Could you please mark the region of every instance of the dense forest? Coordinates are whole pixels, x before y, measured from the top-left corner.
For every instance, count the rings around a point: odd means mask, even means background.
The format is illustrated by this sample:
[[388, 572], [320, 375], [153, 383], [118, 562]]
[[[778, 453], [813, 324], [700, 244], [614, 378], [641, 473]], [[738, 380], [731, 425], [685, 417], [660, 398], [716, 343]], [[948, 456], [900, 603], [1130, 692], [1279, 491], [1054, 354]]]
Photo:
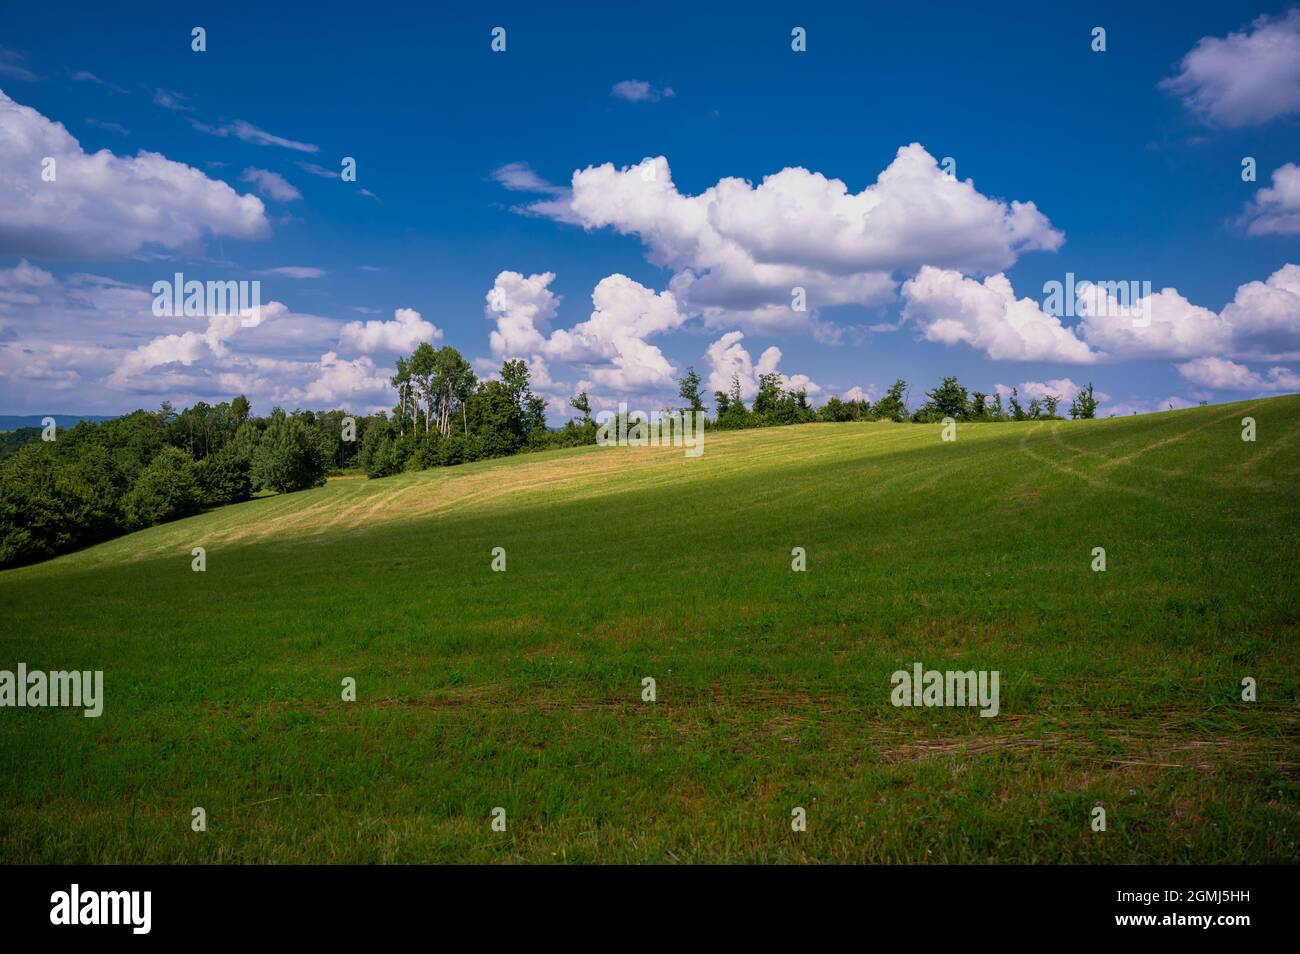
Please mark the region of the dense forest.
[[[423, 344], [398, 362], [392, 382], [397, 400], [391, 414], [351, 415], [342, 410], [322, 412], [274, 409], [267, 417], [255, 417], [243, 395], [214, 406], [201, 402], [177, 412], [167, 401], [156, 411], [140, 410], [103, 422], [84, 421], [57, 433], [31, 427], [0, 434], [0, 567], [26, 564], [137, 529], [270, 492], [285, 493], [320, 485], [331, 472], [360, 471], [373, 478], [537, 450], [595, 444], [598, 429], [585, 391], [569, 402], [577, 415], [560, 428], [547, 427], [545, 401], [531, 390], [527, 365], [520, 360], [506, 361], [497, 377], [480, 381], [457, 349]], [[878, 401], [830, 399], [818, 409], [810, 405], [804, 391], [788, 390], [778, 374], [763, 375], [748, 407], [737, 377], [728, 392], [715, 391], [709, 427], [723, 429], [862, 420], [933, 422], [948, 417], [969, 422], [1056, 418], [1060, 400], [1051, 396], [1023, 404], [1013, 388], [1005, 408], [1001, 396], [969, 391], [950, 376], [914, 411], [907, 410], [907, 382], [898, 379]], [[680, 381], [681, 410], [707, 413], [699, 374], [691, 367]], [[1094, 417], [1097, 405], [1091, 384], [1073, 399], [1071, 417]]]

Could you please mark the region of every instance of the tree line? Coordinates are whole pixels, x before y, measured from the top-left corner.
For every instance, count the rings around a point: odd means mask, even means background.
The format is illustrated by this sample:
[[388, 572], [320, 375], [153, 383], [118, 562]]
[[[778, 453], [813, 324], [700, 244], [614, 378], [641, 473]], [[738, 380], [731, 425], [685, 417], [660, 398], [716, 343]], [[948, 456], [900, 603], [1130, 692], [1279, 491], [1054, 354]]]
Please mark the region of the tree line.
[[559, 430], [547, 427], [545, 399], [532, 392], [527, 364], [521, 360], [506, 360], [496, 378], [480, 380], [456, 348], [420, 343], [409, 357], [399, 358], [391, 382], [398, 400], [391, 415], [370, 422], [357, 461], [369, 478], [382, 477], [408, 470], [418, 470], [510, 455], [520, 452], [595, 443], [596, 427], [585, 392], [574, 398], [572, 405], [583, 413], [581, 420], [570, 420]]
[[259, 491], [288, 492], [322, 484], [329, 469], [341, 470], [353, 464], [357, 446], [343, 439], [345, 412], [274, 411], [265, 418], [251, 416], [249, 402], [242, 396], [215, 406], [202, 402], [178, 412], [167, 401], [155, 412], [141, 410], [104, 422], [83, 421], [44, 440], [41, 431], [30, 427], [28, 439], [16, 447], [6, 442], [0, 464], [0, 567], [28, 563], [127, 532], [198, 512], [202, 509], [246, 500]]
[[[598, 429], [587, 393], [581, 391], [569, 403], [577, 414], [559, 428], [547, 427], [545, 400], [532, 391], [528, 367], [522, 359], [505, 361], [497, 377], [480, 380], [457, 349], [423, 343], [398, 361], [391, 382], [397, 400], [390, 413], [352, 416], [341, 410], [318, 412], [274, 408], [267, 417], [254, 417], [245, 396], [215, 405], [200, 402], [179, 412], [167, 401], [156, 411], [141, 410], [104, 422], [83, 421], [48, 440], [37, 427], [0, 434], [0, 567], [29, 563], [131, 531], [266, 493], [284, 493], [321, 485], [328, 474], [358, 470], [373, 478], [537, 450], [594, 444]], [[955, 377], [946, 377], [914, 411], [907, 407], [908, 383], [900, 378], [877, 400], [829, 398], [821, 407], [812, 407], [804, 390], [785, 386], [777, 373], [760, 375], [757, 391], [747, 406], [738, 376], [726, 392], [715, 390], [709, 428], [732, 429], [805, 423], [877, 420], [935, 422], [947, 417], [965, 421], [1058, 420], [1061, 398], [1051, 395], [1024, 402], [1013, 387], [1004, 406], [1002, 395], [967, 390]], [[679, 382], [680, 407], [662, 409], [707, 414], [701, 377], [690, 367]], [[1091, 383], [1074, 397], [1068, 411], [1072, 418], [1094, 418], [1097, 404]]]
[[[1005, 407], [1002, 395], [966, 389], [955, 376], [945, 377], [940, 385], [927, 393], [925, 402], [910, 412], [907, 403], [909, 384], [900, 378], [874, 403], [866, 399], [844, 399], [832, 396], [819, 408], [811, 407], [805, 390], [785, 387], [778, 373], [760, 375], [757, 390], [749, 407], [743, 402], [739, 377], [734, 375], [728, 392], [714, 391], [715, 416], [709, 425], [724, 429], [803, 423], [890, 420], [898, 422], [933, 423], [948, 417], [962, 421], [989, 422], [1060, 419], [1061, 396], [1051, 394], [1023, 402], [1016, 387], [1010, 389]], [[1074, 396], [1067, 411], [1072, 419], [1094, 419], [1098, 404], [1091, 382]], [[703, 411], [703, 400], [699, 376], [692, 367], [680, 381], [679, 395], [686, 403], [685, 410]]]

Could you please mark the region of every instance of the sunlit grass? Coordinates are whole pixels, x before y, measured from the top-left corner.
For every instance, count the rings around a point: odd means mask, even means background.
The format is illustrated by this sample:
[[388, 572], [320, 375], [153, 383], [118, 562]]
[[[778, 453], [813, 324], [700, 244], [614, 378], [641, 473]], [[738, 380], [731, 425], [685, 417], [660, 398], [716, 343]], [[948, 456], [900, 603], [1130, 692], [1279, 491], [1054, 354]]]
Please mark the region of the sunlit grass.
[[[701, 459], [676, 449], [580, 448], [371, 481], [345, 478], [299, 494], [253, 500], [0, 575], [0, 668], [104, 669], [107, 703], [99, 720], [72, 710], [0, 709], [0, 861], [973, 861], [1258, 862], [1294, 860], [1300, 840], [1297, 690], [1300, 626], [1300, 398], [1286, 398], [1095, 422], [960, 425], [956, 443], [942, 443], [938, 426], [838, 423], [709, 435]], [[934, 669], [999, 669], [1002, 713], [982, 720], [973, 709], [894, 709], [889, 674], [918, 661]], [[1089, 812], [1099, 802], [1108, 810], [1108, 832], [1092, 832]], [[207, 808], [209, 832], [190, 832], [191, 807]], [[1259, 702], [1240, 701], [1242, 677], [1258, 679]], [[808, 809], [808, 832], [790, 831], [792, 807]], [[641, 702], [641, 677], [657, 679], [658, 702]], [[790, 572], [793, 546], [807, 549], [808, 572]], [[1244, 415], [1258, 420], [1258, 442], [1239, 439]], [[492, 807], [507, 808], [508, 832], [490, 830]], [[490, 572], [492, 548], [507, 549], [508, 572]], [[339, 700], [344, 676], [358, 680], [358, 702]], [[194, 546], [207, 548], [207, 572], [190, 571]], [[1096, 546], [1107, 549], [1107, 572], [1089, 570]]]

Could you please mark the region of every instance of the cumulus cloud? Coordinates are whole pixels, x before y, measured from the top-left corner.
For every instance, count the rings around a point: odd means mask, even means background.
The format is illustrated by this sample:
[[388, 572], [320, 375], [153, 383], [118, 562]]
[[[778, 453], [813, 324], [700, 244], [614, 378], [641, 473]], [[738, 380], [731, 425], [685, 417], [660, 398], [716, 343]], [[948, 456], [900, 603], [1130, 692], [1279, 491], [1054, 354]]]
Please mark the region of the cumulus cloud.
[[364, 322], [354, 321], [344, 325], [339, 334], [339, 347], [343, 350], [365, 353], [376, 353], [403, 354], [411, 351], [422, 342], [436, 343], [442, 339], [444, 333], [431, 323], [422, 319], [420, 313], [410, 308], [395, 309], [393, 321], [368, 320]]
[[873, 402], [877, 399], [877, 390], [874, 385], [864, 389], [859, 386], [854, 386], [843, 392], [841, 396], [844, 400]]
[[[65, 128], [0, 92], [0, 254], [83, 259], [126, 258], [151, 244], [174, 250], [195, 243], [205, 235], [260, 239], [270, 231], [263, 203], [256, 196], [239, 194], [225, 183], [207, 178], [201, 171], [143, 150], [134, 157], [119, 157], [105, 149], [89, 155]], [[42, 158], [55, 158], [56, 181], [42, 181]]]
[[1038, 303], [1028, 298], [1017, 299], [1008, 279], [1000, 272], [981, 281], [963, 276], [960, 272], [926, 266], [903, 285], [904, 320], [914, 322], [925, 339], [949, 345], [963, 343], [982, 351], [993, 360], [1052, 361], [1081, 364], [1096, 361], [1099, 356], [1057, 318], [1043, 312]]
[[[726, 178], [697, 195], [683, 195], [673, 183], [667, 160], [660, 156], [620, 170], [609, 163], [574, 172], [570, 200], [526, 206], [532, 213], [640, 237], [650, 261], [675, 271], [668, 287], [690, 313], [703, 315], [708, 328], [730, 324], [763, 331], [798, 329], [820, 332], [825, 341], [836, 337], [819, 322], [819, 310], [838, 305], [875, 305], [894, 298], [894, 271], [911, 273], [926, 263], [976, 273], [1008, 267], [1025, 251], [1058, 248], [1064, 238], [1031, 202], [1004, 202], [981, 195], [970, 181], [947, 177], [924, 147], [914, 144], [902, 148], [874, 184], [855, 194], [841, 181], [796, 166], [767, 177], [756, 187], [741, 178]], [[795, 287], [806, 291], [807, 311], [792, 308]]]
[[1272, 187], [1261, 188], [1252, 202], [1248, 203], [1239, 221], [1250, 236], [1300, 234], [1300, 167], [1292, 163], [1287, 163], [1272, 172]]
[[674, 367], [658, 347], [647, 342], [645, 338], [680, 328], [686, 319], [679, 309], [674, 295], [668, 291], [657, 293], [620, 274], [614, 274], [601, 279], [591, 295], [594, 308], [589, 319], [568, 330], [557, 330], [545, 344], [543, 356], [584, 368], [593, 384], [619, 392], [670, 390], [675, 387]]
[[360, 398], [381, 401], [390, 394], [391, 370], [377, 368], [370, 357], [363, 355], [353, 360], [342, 359], [334, 352], [327, 352], [320, 357], [318, 377], [301, 390], [301, 400], [318, 406], [343, 404]]
[[1222, 316], [1233, 330], [1235, 356], [1263, 360], [1300, 360], [1300, 266], [1287, 264], [1274, 273], [1265, 281], [1254, 281], [1238, 287], [1232, 302], [1223, 308]]
[[[116, 367], [108, 382], [111, 387], [126, 389], [141, 374], [156, 368], [176, 364], [188, 367], [205, 358], [224, 358], [228, 355], [227, 341], [244, 327], [241, 315], [237, 311], [207, 316], [207, 327], [201, 331], [189, 331], [158, 336], [128, 352]], [[273, 321], [286, 313], [288, 308], [282, 303], [274, 301], [260, 307], [261, 322]]]
[[90, 411], [117, 412], [124, 406], [148, 406], [166, 398], [179, 405], [201, 400], [217, 402], [242, 392], [261, 407], [344, 404], [362, 413], [387, 408], [392, 400], [385, 380], [393, 373], [368, 357], [339, 359], [340, 322], [325, 317], [295, 312], [279, 301], [262, 304], [260, 324], [246, 327], [236, 314], [188, 318], [154, 316], [149, 283], [132, 284], [97, 275], [75, 274], [59, 278], [22, 260], [16, 266], [0, 269], [0, 405], [19, 413], [48, 412], [51, 400]]
[[1261, 360], [1294, 360], [1300, 357], [1300, 266], [1288, 263], [1264, 281], [1255, 281], [1242, 285], [1220, 313], [1194, 304], [1170, 287], [1139, 301], [1134, 309], [1149, 314], [1149, 321], [1137, 322], [1128, 317], [1117, 316], [1118, 307], [1114, 299], [1094, 285], [1079, 303], [1081, 313], [1080, 332], [1088, 342], [1118, 358], [1189, 358], [1208, 355], [1222, 355]]
[[1079, 324], [1071, 329], [1029, 297], [1017, 300], [1008, 280], [1000, 273], [981, 282], [954, 271], [925, 267], [903, 286], [903, 320], [915, 322], [925, 339], [950, 344], [965, 343], [995, 360], [1044, 360], [1083, 364], [1105, 359], [1187, 359], [1210, 355], [1277, 361], [1300, 360], [1300, 266], [1288, 264], [1262, 282], [1256, 281], [1239, 286], [1233, 300], [1219, 312], [1193, 304], [1172, 287], [1125, 303], [1100, 284], [1080, 283], [1076, 310]]
[[1082, 286], [1076, 308], [1080, 316], [1079, 330], [1085, 340], [1113, 356], [1121, 358], [1179, 358], [1227, 350], [1232, 346], [1233, 330], [1215, 311], [1194, 305], [1174, 289], [1168, 288], [1130, 303], [1128, 308], [1098, 284]]
[[1162, 81], [1160, 87], [1180, 97], [1185, 107], [1206, 124], [1223, 127], [1238, 127], [1259, 124], [1300, 111], [1300, 10], [1292, 10], [1280, 17], [1259, 16], [1248, 28], [1224, 37], [1203, 37], [1182, 59], [1175, 75]]
[[552, 271], [526, 277], [517, 272], [503, 271], [497, 276], [492, 289], [486, 295], [486, 317], [496, 323], [496, 328], [488, 338], [493, 356], [516, 357], [539, 351], [544, 344], [549, 321], [557, 312], [559, 300], [548, 288], [556, 276]]
[[583, 376], [577, 387], [594, 386], [621, 393], [662, 391], [675, 388], [674, 367], [658, 347], [647, 342], [647, 338], [678, 329], [687, 320], [671, 291], [657, 293], [618, 273], [600, 280], [592, 294], [593, 309], [588, 320], [567, 329], [549, 331], [549, 322], [556, 314], [560, 300], [548, 289], [555, 276], [549, 272], [526, 277], [516, 272], [501, 272], [487, 295], [486, 316], [497, 324], [489, 339], [494, 359], [523, 358], [549, 376], [546, 361], [561, 362], [576, 367]]
[[[782, 358], [782, 351], [774, 345], [766, 348], [755, 362], [743, 344], [744, 334], [738, 330], [724, 334], [708, 346], [705, 357], [709, 364], [708, 390], [730, 393], [734, 380], [738, 379], [742, 398], [749, 401], [757, 394], [761, 376], [777, 372], [785, 389], [792, 391], [804, 390], [810, 397], [819, 394], [824, 390], [805, 374], [786, 375], [777, 368]], [[863, 394], [860, 388], [853, 388], [845, 396]]]
[[[1037, 398], [1041, 399], [1054, 394], [1068, 404], [1082, 388], [1068, 377], [1060, 379], [1050, 379], [1045, 382], [1027, 381], [1020, 384], [1018, 391], [1029, 398]], [[1099, 396], [1094, 393], [1100, 401], [1104, 399], [1104, 395]]]
[[241, 181], [252, 183], [263, 196], [281, 202], [299, 200], [303, 197], [301, 192], [278, 173], [268, 170], [255, 167], [249, 167], [244, 170]]
[[648, 82], [639, 80], [625, 80], [613, 84], [610, 94], [612, 97], [635, 103], [644, 102], [656, 102], [662, 99], [675, 97], [675, 93], [672, 87], [657, 88]]
[[1192, 383], [1215, 390], [1229, 390], [1267, 392], [1287, 392], [1300, 391], [1300, 375], [1289, 369], [1279, 366], [1268, 368], [1265, 374], [1260, 374], [1239, 363], [1217, 357], [1209, 356], [1178, 365], [1179, 373]]

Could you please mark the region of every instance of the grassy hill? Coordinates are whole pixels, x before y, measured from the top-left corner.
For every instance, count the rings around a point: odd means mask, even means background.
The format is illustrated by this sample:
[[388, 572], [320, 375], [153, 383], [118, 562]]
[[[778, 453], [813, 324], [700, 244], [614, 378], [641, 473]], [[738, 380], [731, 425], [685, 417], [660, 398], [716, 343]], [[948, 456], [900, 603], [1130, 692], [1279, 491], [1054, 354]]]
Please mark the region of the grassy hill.
[[[956, 442], [941, 442], [939, 425], [821, 424], [709, 435], [702, 458], [688, 460], [680, 449], [582, 448], [369, 481], [341, 478], [318, 490], [252, 501], [121, 538], [41, 565], [0, 573], [0, 669], [104, 669], [106, 702], [101, 719], [67, 709], [0, 709], [0, 862], [828, 861], [1280, 862], [1300, 857], [1300, 396], [1120, 419], [960, 426]], [[1001, 671], [1000, 715], [984, 719], [970, 708], [894, 708], [889, 675], [918, 661], [927, 668]], [[209, 831], [190, 831], [192, 807], [206, 808]], [[1241, 441], [1241, 417], [1257, 419], [1258, 441]], [[807, 572], [791, 572], [791, 548], [806, 548]], [[207, 572], [191, 571], [193, 546], [207, 548]], [[1240, 700], [1245, 676], [1258, 680], [1258, 702]], [[807, 832], [790, 830], [793, 807], [807, 809]], [[357, 702], [340, 701], [342, 679], [356, 678]], [[657, 702], [641, 702], [644, 676], [657, 680]], [[489, 827], [493, 807], [507, 809], [507, 832]], [[506, 548], [507, 572], [491, 571], [493, 547]], [[1092, 548], [1105, 547], [1107, 571], [1092, 572]], [[1107, 810], [1107, 831], [1090, 828], [1096, 804]]]

